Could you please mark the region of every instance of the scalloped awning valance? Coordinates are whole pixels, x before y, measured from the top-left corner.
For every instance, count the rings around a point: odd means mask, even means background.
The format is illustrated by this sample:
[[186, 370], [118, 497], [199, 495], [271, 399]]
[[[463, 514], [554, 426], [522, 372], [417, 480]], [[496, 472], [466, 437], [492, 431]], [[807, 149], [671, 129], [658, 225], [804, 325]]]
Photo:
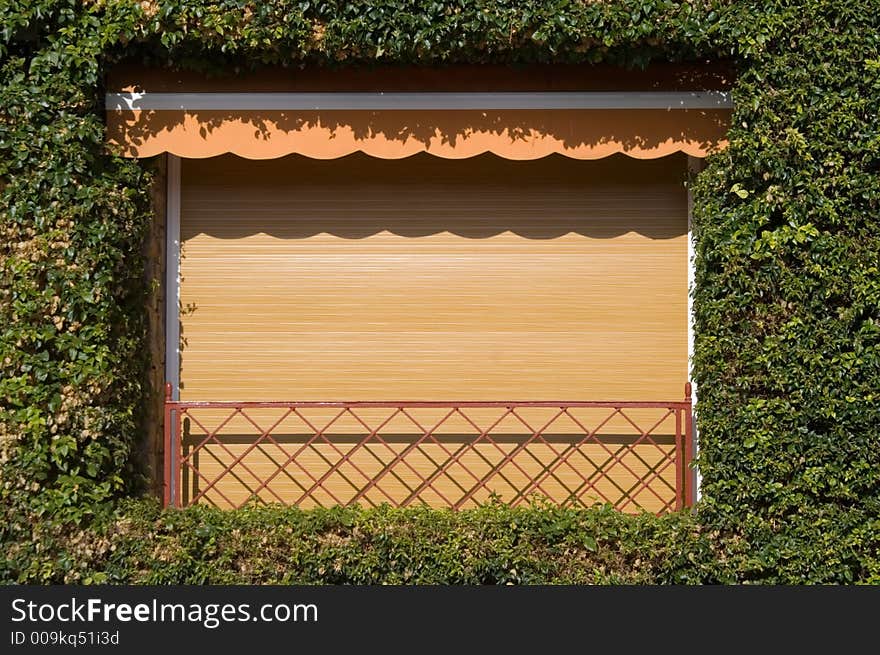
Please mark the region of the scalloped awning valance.
[[106, 94], [108, 142], [128, 157], [148, 157], [167, 152], [185, 158], [203, 158], [229, 153], [252, 159], [269, 159], [294, 154], [320, 159], [335, 159], [358, 151], [383, 159], [397, 159], [423, 152], [449, 159], [467, 158], [488, 152], [507, 159], [524, 160], [541, 158], [554, 153], [577, 159], [596, 159], [619, 153], [646, 160], [680, 152], [699, 158], [725, 146], [732, 101], [726, 90], [663, 89], [574, 89], [575, 83], [553, 84], [543, 83], [522, 89], [487, 82], [480, 91], [473, 82], [463, 88], [424, 85], [417, 91], [381, 80], [350, 90], [311, 84], [290, 89], [275, 83], [223, 85], [206, 80], [172, 83], [157, 80], [154, 73], [149, 84], [119, 84]]

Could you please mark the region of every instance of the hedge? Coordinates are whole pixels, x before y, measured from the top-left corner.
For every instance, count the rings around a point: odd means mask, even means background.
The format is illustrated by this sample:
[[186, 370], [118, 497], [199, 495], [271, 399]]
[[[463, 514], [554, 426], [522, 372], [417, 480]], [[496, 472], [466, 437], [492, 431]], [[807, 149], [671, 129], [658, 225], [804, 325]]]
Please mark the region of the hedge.
[[[322, 66], [474, 63], [599, 62], [641, 67], [653, 61], [729, 59], [736, 64], [735, 108], [728, 149], [710, 158], [694, 185], [694, 230], [697, 252], [695, 373], [703, 496], [696, 516], [624, 517], [607, 511], [527, 510], [529, 526], [559, 515], [617, 536], [620, 550], [645, 555], [680, 544], [691, 556], [639, 570], [612, 557], [602, 572], [587, 555], [580, 574], [554, 559], [565, 540], [534, 531], [512, 552], [528, 575], [513, 581], [580, 579], [692, 582], [877, 582], [880, 577], [880, 259], [880, 4], [879, 0], [736, 1], [610, 0], [603, 2], [516, 0], [379, 0], [368, 3], [288, 1], [31, 0], [0, 5], [0, 475], [2, 579], [9, 581], [146, 580], [139, 567], [150, 558], [161, 580], [214, 580], [204, 569], [206, 551], [194, 547], [201, 526], [217, 526], [221, 552], [232, 552], [252, 533], [313, 549], [323, 530], [308, 527], [349, 521], [371, 537], [398, 529], [472, 536], [514, 510], [496, 508], [484, 514], [339, 510], [311, 514], [290, 510], [157, 512], [123, 499], [138, 495], [146, 346], [142, 241], [152, 213], [149, 198], [151, 162], [124, 160], [104, 146], [101, 84], [106, 68], [123, 59], [184, 68], [234, 70], [267, 65]], [[479, 564], [460, 574], [431, 568], [425, 579], [468, 582], [501, 581], [502, 542], [524, 531], [514, 528], [488, 543], [491, 574], [481, 578]], [[363, 570], [345, 554], [342, 580], [400, 579], [403, 571], [378, 558]], [[158, 564], [143, 549], [160, 541], [173, 524], [181, 560]], [[111, 555], [89, 555], [78, 545], [105, 538], [115, 547]], [[316, 582], [338, 580], [325, 566], [324, 573], [296, 573]], [[253, 580], [287, 580], [270, 565]], [[415, 559], [434, 551], [412, 545]]]
[[26, 579], [72, 583], [205, 584], [633, 584], [718, 582], [735, 580], [730, 569], [739, 564], [710, 557], [720, 536], [704, 533], [695, 518], [672, 515], [660, 518], [647, 514], [633, 518], [606, 506], [588, 510], [563, 509], [552, 505], [514, 508], [498, 503], [461, 511], [422, 508], [394, 509], [384, 505], [374, 509], [340, 508], [301, 510], [294, 508], [250, 506], [233, 512], [200, 506], [184, 511], [162, 512], [155, 501], [124, 501], [115, 513], [65, 535], [53, 527], [39, 526], [40, 540], [49, 547], [43, 556], [28, 552], [28, 545], [16, 544], [7, 557], [27, 563]]

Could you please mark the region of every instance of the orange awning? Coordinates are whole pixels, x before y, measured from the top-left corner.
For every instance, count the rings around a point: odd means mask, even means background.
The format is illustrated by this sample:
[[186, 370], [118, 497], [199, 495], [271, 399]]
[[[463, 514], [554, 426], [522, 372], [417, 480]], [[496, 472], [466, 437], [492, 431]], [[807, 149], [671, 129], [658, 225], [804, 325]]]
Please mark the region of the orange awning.
[[446, 158], [465, 158], [489, 152], [504, 158], [519, 160], [535, 159], [556, 153], [578, 159], [596, 159], [619, 153], [642, 159], [662, 157], [680, 151], [699, 158], [725, 145], [730, 111], [725, 109], [600, 109], [566, 110], [506, 110], [488, 111], [466, 110], [325, 111], [205, 110], [108, 110], [108, 141], [128, 157], [149, 157], [165, 152], [188, 158], [203, 158], [229, 153], [252, 159], [269, 159], [295, 154], [326, 160], [360, 151], [378, 158], [397, 159], [423, 152]]
[[148, 157], [167, 152], [185, 158], [203, 158], [229, 153], [252, 159], [271, 159], [293, 154], [328, 160], [359, 151], [378, 158], [397, 159], [423, 152], [445, 158], [466, 158], [489, 152], [511, 160], [538, 159], [554, 153], [577, 159], [596, 159], [619, 153], [642, 159], [662, 157], [679, 151], [699, 158], [725, 146], [730, 114], [729, 79], [708, 69], [661, 68], [637, 73], [579, 67], [548, 67], [517, 71], [501, 68], [463, 68], [452, 71], [415, 69], [398, 71], [302, 72], [269, 71], [263, 74], [214, 80], [190, 74], [127, 68], [118, 69], [107, 84], [107, 135], [109, 143], [127, 157]]

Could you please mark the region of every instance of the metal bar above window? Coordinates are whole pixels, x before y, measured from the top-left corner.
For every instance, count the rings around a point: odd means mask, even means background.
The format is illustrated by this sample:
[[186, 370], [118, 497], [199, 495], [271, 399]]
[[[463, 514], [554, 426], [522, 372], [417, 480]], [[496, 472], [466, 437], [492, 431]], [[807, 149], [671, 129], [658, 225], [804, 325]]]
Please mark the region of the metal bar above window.
[[264, 93], [170, 93], [128, 92], [106, 93], [105, 105], [107, 110], [120, 110], [187, 111], [191, 110], [274, 111], [292, 110], [311, 111], [342, 110], [533, 110], [608, 109], [729, 109], [733, 105], [731, 93], [722, 91], [683, 92], [394, 92]]

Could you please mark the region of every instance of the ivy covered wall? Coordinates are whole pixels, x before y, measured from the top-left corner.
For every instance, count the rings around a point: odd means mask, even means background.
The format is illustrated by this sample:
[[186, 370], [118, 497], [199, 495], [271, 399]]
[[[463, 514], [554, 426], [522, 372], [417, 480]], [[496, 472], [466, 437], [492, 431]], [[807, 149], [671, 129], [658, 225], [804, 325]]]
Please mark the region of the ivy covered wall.
[[634, 67], [657, 61], [732, 59], [739, 70], [729, 148], [709, 159], [695, 186], [694, 230], [697, 246], [695, 371], [703, 496], [696, 519], [679, 517], [711, 544], [680, 560], [682, 570], [713, 560], [711, 579], [730, 581], [880, 581], [880, 218], [880, 0], [693, 0], [609, 0], [598, 2], [519, 0], [382, 0], [355, 2], [155, 0], [12, 0], [0, 5], [0, 430], [2, 579], [28, 581], [81, 579], [71, 573], [101, 565], [64, 540], [72, 524], [88, 532], [91, 553], [122, 545], [119, 523], [131, 506], [116, 501], [139, 492], [138, 453], [147, 349], [142, 245], [150, 220], [151, 162], [124, 160], [104, 147], [101, 82], [106, 69], [123, 58], [176, 67], [237, 69], [264, 64], [299, 66], [345, 66], [357, 63], [397, 64], [605, 62]]

